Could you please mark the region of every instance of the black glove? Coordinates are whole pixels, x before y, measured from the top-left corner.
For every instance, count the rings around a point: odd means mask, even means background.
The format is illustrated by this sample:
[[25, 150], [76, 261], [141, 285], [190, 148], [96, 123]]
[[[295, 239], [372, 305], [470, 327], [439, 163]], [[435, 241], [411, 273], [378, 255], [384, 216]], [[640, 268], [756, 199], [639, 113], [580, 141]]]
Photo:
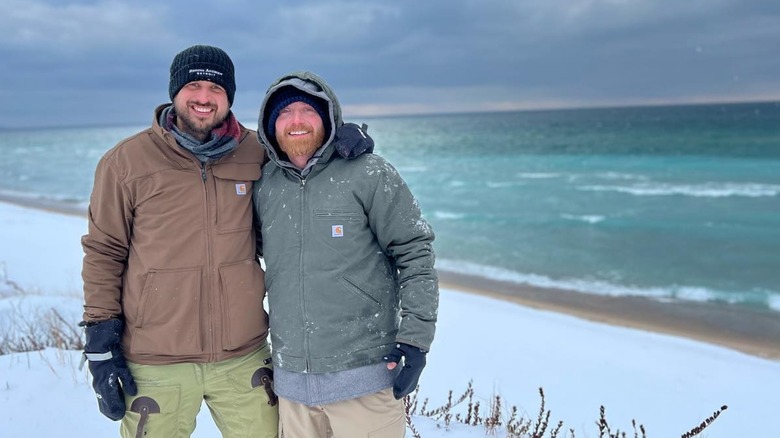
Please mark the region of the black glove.
[[84, 358], [89, 361], [89, 368], [93, 378], [92, 385], [96, 394], [100, 411], [104, 415], [114, 421], [122, 419], [125, 414], [126, 407], [124, 397], [124, 392], [130, 395], [137, 395], [137, 388], [121, 350], [120, 345], [123, 327], [123, 322], [119, 319], [110, 319], [99, 323], [81, 323], [85, 326], [86, 342], [84, 350]]
[[338, 153], [344, 158], [348, 159], [353, 159], [364, 153], [371, 153], [374, 148], [374, 141], [367, 133], [368, 126], [364, 123], [360, 128], [357, 124], [351, 123], [345, 123], [336, 130], [334, 141], [335, 147]]
[[395, 398], [400, 399], [406, 396], [416, 389], [421, 374], [426, 364], [426, 351], [414, 346], [403, 343], [398, 343], [388, 355], [384, 356], [384, 361], [391, 363], [396, 363], [400, 364], [402, 356], [404, 360], [403, 368], [394, 381], [393, 392]]

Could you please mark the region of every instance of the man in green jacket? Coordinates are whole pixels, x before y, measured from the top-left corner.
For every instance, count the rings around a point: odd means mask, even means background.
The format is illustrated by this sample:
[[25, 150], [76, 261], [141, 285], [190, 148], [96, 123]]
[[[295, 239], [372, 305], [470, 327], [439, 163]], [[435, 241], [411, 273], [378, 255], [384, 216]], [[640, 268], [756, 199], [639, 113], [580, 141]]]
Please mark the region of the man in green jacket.
[[275, 390], [280, 399], [280, 435], [287, 437], [402, 437], [406, 431], [403, 398], [415, 389], [434, 335], [438, 304], [438, 285], [432, 245], [434, 235], [405, 182], [387, 161], [371, 153], [373, 142], [362, 127], [343, 123], [341, 108], [334, 92], [323, 79], [310, 72], [297, 72], [283, 76], [270, 86], [260, 108], [258, 135], [271, 160], [263, 167], [263, 178], [256, 183], [253, 195], [259, 240], [258, 248], [265, 261], [275, 375]]
[[156, 108], [151, 127], [119, 143], [102, 157], [97, 167], [89, 209], [88, 233], [83, 237], [84, 323], [86, 334], [85, 350], [100, 411], [111, 420], [121, 420], [122, 437], [166, 438], [191, 436], [201, 404], [205, 401], [224, 438], [277, 437], [277, 400], [273, 393], [270, 351], [267, 341], [268, 317], [263, 308], [264, 274], [256, 258], [251, 197], [253, 182], [260, 177], [264, 154], [255, 134], [241, 125], [230, 110], [235, 92], [234, 65], [226, 53], [217, 47], [198, 45], [185, 49], [174, 57], [170, 70], [169, 96], [173, 102]]

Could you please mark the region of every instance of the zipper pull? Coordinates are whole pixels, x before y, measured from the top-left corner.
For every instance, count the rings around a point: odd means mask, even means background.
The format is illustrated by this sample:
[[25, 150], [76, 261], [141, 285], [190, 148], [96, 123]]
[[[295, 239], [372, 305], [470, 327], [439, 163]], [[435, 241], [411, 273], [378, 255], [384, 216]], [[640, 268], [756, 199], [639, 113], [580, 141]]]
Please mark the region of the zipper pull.
[[207, 178], [205, 166], [205, 164], [203, 164], [201, 168], [201, 173], [202, 181], [205, 182], [206, 182]]

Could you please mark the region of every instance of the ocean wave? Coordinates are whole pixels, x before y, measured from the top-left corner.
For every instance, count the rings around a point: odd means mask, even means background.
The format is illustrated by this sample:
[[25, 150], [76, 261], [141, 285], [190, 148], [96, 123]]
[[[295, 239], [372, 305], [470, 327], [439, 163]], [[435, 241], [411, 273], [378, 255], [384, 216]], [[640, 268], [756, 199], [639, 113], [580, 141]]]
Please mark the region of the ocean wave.
[[631, 174], [627, 173], [615, 172], [604, 172], [602, 173], [598, 173], [596, 176], [603, 179], [614, 180], [646, 180], [649, 178], [644, 175]]
[[402, 166], [397, 168], [398, 172], [401, 173], [417, 173], [424, 172], [428, 171], [428, 167], [424, 166]]
[[639, 287], [612, 283], [604, 281], [579, 279], [555, 279], [542, 275], [520, 273], [502, 268], [469, 262], [440, 259], [435, 263], [438, 270], [480, 277], [488, 279], [513, 283], [548, 289], [556, 289], [573, 291], [598, 295], [618, 297], [623, 296], [638, 296], [661, 300], [678, 300], [702, 302], [715, 302], [739, 305], [759, 305], [780, 313], [780, 291], [756, 291], [751, 293], [729, 292], [694, 286], [674, 285], [659, 287]]
[[772, 197], [780, 194], [780, 185], [752, 183], [715, 183], [691, 184], [646, 183], [624, 186], [590, 185], [576, 188], [585, 191], [617, 192], [640, 196], [670, 196], [677, 195], [697, 197]]
[[768, 305], [770, 309], [776, 310], [780, 311], [780, 294], [775, 294], [777, 295], [770, 295], [768, 299]]
[[489, 188], [506, 188], [519, 186], [524, 185], [522, 182], [499, 182], [487, 181], [485, 185]]
[[33, 200], [54, 201], [69, 204], [80, 204], [86, 206], [88, 206], [89, 201], [72, 197], [73, 196], [61, 195], [56, 195], [36, 193], [7, 189], [0, 189], [0, 196], [5, 196], [5, 197], [22, 199]]
[[461, 213], [457, 213], [444, 211], [433, 211], [433, 215], [436, 219], [447, 220], [454, 220], [463, 219], [466, 215]]
[[585, 222], [591, 224], [595, 224], [604, 221], [606, 218], [606, 216], [598, 215], [581, 215], [561, 214], [560, 217], [564, 219]]
[[67, 211], [86, 211], [89, 206], [89, 201], [66, 196], [59, 196], [47, 195], [4, 189], [0, 189], [0, 201], [5, 201], [26, 204], [32, 206], [56, 208]]
[[517, 174], [518, 177], [530, 179], [543, 179], [556, 178], [562, 175], [557, 173], [533, 172], [522, 172]]

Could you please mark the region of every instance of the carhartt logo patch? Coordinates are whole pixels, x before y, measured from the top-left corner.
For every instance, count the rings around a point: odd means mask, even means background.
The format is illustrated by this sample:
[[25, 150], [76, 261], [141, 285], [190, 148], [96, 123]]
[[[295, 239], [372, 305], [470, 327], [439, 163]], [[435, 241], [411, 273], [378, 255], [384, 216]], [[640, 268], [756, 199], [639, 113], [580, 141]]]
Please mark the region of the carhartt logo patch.
[[343, 225], [332, 225], [332, 237], [343, 237], [344, 235]]
[[247, 188], [245, 183], [237, 183], [235, 186], [236, 190], [236, 194], [242, 196], [247, 194]]

